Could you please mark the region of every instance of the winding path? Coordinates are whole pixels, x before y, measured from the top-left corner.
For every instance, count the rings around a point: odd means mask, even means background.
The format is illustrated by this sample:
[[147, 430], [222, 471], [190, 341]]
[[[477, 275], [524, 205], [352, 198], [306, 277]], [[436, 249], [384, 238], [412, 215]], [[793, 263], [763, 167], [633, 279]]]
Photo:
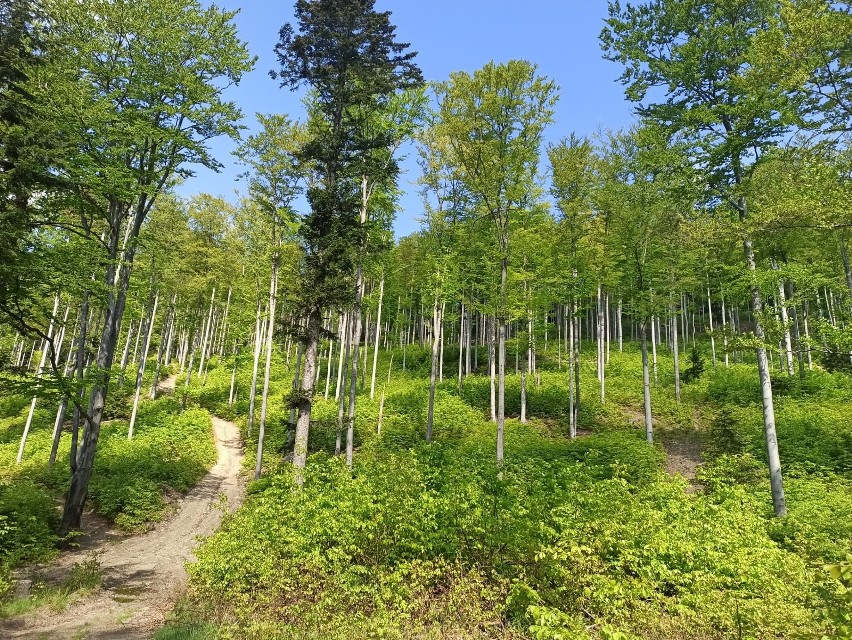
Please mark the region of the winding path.
[[[181, 500], [176, 514], [146, 534], [125, 538], [116, 543], [102, 542], [92, 548], [62, 555], [58, 563], [67, 567], [97, 554], [103, 580], [101, 589], [60, 612], [44, 610], [0, 623], [0, 638], [21, 639], [138, 640], [150, 638], [154, 630], [163, 624], [165, 617], [185, 588], [187, 579], [184, 563], [191, 559], [199, 537], [209, 536], [219, 527], [224, 509], [234, 511], [243, 501], [244, 489], [239, 477], [243, 455], [239, 431], [235, 424], [213, 417], [212, 423], [219, 460], [208, 474]], [[160, 384], [163, 391], [174, 390], [174, 377]]]

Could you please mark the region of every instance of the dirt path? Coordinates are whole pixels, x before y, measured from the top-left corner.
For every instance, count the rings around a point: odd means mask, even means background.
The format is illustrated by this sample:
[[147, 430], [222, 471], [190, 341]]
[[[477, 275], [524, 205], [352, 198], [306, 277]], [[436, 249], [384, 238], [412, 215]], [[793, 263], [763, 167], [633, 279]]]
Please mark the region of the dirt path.
[[[46, 639], [105, 640], [112, 639], [133, 640], [150, 638], [154, 629], [162, 625], [165, 617], [185, 588], [187, 578], [183, 563], [191, 558], [199, 536], [208, 536], [218, 528], [222, 518], [221, 497], [227, 500], [225, 508], [233, 512], [243, 500], [243, 487], [238, 477], [243, 455], [238, 428], [232, 423], [213, 417], [213, 426], [218, 454], [218, 461], [205, 478], [184, 497], [174, 517], [144, 535], [126, 538], [116, 543], [102, 542], [87, 550], [63, 554], [57, 564], [70, 567], [97, 552], [103, 578], [103, 588], [91, 596], [73, 604], [63, 612], [42, 611], [0, 623], [0, 637], [7, 639]], [[174, 381], [173, 377], [160, 385], [163, 390], [174, 389]]]

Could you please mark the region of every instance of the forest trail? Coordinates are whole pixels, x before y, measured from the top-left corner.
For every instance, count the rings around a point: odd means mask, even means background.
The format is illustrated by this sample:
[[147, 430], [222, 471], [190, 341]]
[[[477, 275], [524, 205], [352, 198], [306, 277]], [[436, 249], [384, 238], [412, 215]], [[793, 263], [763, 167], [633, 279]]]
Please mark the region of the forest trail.
[[[184, 562], [191, 559], [198, 538], [211, 535], [220, 525], [224, 507], [233, 512], [243, 501], [244, 488], [239, 478], [243, 455], [239, 431], [235, 424], [213, 416], [212, 421], [218, 455], [217, 465], [181, 500], [176, 514], [146, 534], [125, 538], [116, 543], [102, 542], [87, 549], [63, 554], [52, 569], [59, 572], [96, 555], [101, 568], [102, 588], [59, 612], [42, 610], [0, 623], [0, 638], [15, 639], [136, 640], [150, 638], [154, 630], [163, 624], [165, 617], [185, 588], [187, 578]], [[161, 391], [174, 390], [174, 376], [160, 383]]]

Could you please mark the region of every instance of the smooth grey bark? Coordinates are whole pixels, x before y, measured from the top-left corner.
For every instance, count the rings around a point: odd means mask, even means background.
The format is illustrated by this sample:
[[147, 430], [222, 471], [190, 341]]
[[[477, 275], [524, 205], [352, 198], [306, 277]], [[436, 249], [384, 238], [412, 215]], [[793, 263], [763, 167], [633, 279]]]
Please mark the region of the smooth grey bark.
[[464, 369], [463, 371], [465, 349], [464, 351], [465, 331], [465, 307], [464, 302], [462, 299], [460, 314], [459, 341], [459, 356], [457, 382], [457, 388], [459, 397], [462, 397], [463, 385], [463, 381]]
[[728, 368], [729, 366], [728, 340], [727, 335], [727, 330], [726, 307], [724, 291], [723, 289], [721, 292], [721, 311], [723, 334], [723, 342], [725, 367]]
[[[747, 237], [742, 243], [747, 267], [752, 276], [752, 282], [750, 287], [751, 299], [751, 308], [755, 326], [755, 335], [760, 343], [756, 351], [763, 409], [764, 432], [767, 448], [770, 476], [770, 483], [775, 516], [785, 516], [787, 512], [775, 421], [775, 416], [770, 372], [764, 343], [765, 335], [762, 322], [763, 304], [760, 288], [754, 277], [756, 270], [756, 264], [754, 248], [751, 238]], [[740, 197], [738, 207], [741, 219], [745, 219], [747, 214], [745, 197]]]
[[255, 345], [253, 361], [253, 368], [249, 402], [248, 425], [248, 435], [251, 436], [253, 432], [254, 422], [257, 383], [260, 355], [264, 339], [264, 325], [262, 321], [262, 308], [259, 302], [256, 316], [255, 339]]
[[[52, 340], [60, 298], [58, 292], [54, 299], [54, 303], [47, 335], [42, 352], [39, 365], [36, 376], [36, 382], [37, 388], [44, 371], [48, 355], [48, 351], [55, 349]], [[32, 422], [38, 396], [34, 395], [31, 401], [29, 410], [25, 424], [16, 459], [17, 464], [21, 463], [28, 435]]]
[[670, 308], [671, 322], [672, 349], [674, 372], [674, 381], [676, 401], [680, 404], [681, 398], [681, 385], [679, 360], [678, 337], [678, 320], [676, 312], [676, 308], [672, 302]]
[[335, 451], [335, 455], [340, 455], [342, 450], [342, 443], [343, 431], [346, 413], [346, 402], [347, 394], [343, 392], [345, 389], [345, 384], [348, 379], [351, 344], [351, 337], [353, 332], [354, 316], [353, 312], [348, 312], [346, 322], [345, 339], [341, 354], [343, 358], [343, 365], [338, 382], [341, 391], [338, 395], [338, 424]]
[[[300, 376], [302, 365], [302, 360], [304, 348], [304, 342], [299, 341], [296, 358], [294, 375], [291, 388], [294, 395], [300, 389]], [[295, 428], [297, 405], [294, 401], [291, 405], [288, 424], [294, 428]]]
[[216, 289], [214, 287], [212, 291], [209, 311], [202, 336], [198, 376], [203, 374], [206, 358], [206, 354], [208, 347], [208, 342], [210, 338], [210, 333], [212, 329]]
[[[68, 404], [70, 400], [69, 390], [66, 388], [62, 395], [55, 420], [54, 429], [52, 436], [52, 442], [51, 451], [49, 456], [48, 467], [52, 468], [55, 463], [61, 438], [62, 431], [67, 414]], [[83, 321], [82, 312], [75, 322], [75, 330], [70, 342], [63, 372], [63, 376], [67, 379], [76, 364], [74, 358], [78, 333]]]
[[653, 381], [655, 387], [658, 382], [658, 368], [657, 345], [657, 339], [656, 326], [658, 322], [656, 315], [652, 314], [651, 317], [651, 338], [652, 352], [653, 374]]
[[355, 307], [353, 313], [352, 353], [351, 358], [351, 371], [349, 381], [349, 393], [346, 440], [346, 463], [348, 467], [352, 467], [354, 451], [354, 434], [355, 410], [358, 376], [360, 337], [362, 329], [362, 317], [360, 312], [363, 293], [363, 272], [360, 262], [356, 270], [356, 294]]
[[279, 259], [277, 253], [273, 258], [270, 282], [269, 305], [269, 314], [266, 335], [266, 347], [264, 377], [261, 405], [261, 412], [258, 430], [258, 440], [255, 471], [254, 475], [255, 479], [259, 479], [262, 471], [262, 460], [268, 402], [268, 397], [271, 372], [271, 363], [273, 347], [277, 296], [277, 283], [279, 264]]
[[711, 349], [712, 365], [715, 370], [716, 366], [716, 351], [714, 329], [714, 322], [712, 306], [711, 290], [709, 284], [709, 275], [707, 279], [708, 284], [706, 289], [707, 293], [707, 302], [708, 318], [710, 335]]
[[[129, 323], [128, 332], [123, 351], [120, 367], [120, 372], [117, 381], [117, 386], [121, 387], [122, 386], [130, 354], [130, 346], [134, 331], [134, 321], [132, 318]], [[140, 328], [141, 326], [141, 318], [140, 320]]]
[[348, 365], [349, 349], [349, 338], [351, 331], [350, 327], [351, 323], [351, 314], [347, 311], [342, 315], [341, 343], [341, 347], [338, 360], [338, 367], [336, 381], [335, 399], [338, 400], [340, 398], [344, 377], [344, 366]]
[[142, 357], [138, 367], [137, 374], [134, 399], [128, 432], [127, 440], [132, 440], [137, 415], [139, 400], [146, 364], [147, 357], [156, 317], [159, 295], [155, 294], [153, 302], [153, 306], [148, 323], [145, 340], [142, 353]]
[[[112, 199], [108, 211], [110, 234], [107, 242], [105, 284], [108, 292], [100, 341], [94, 363], [96, 372], [91, 391], [84, 432], [77, 453], [77, 465], [72, 474], [59, 527], [59, 535], [63, 537], [79, 526], [92, 472], [109, 384], [110, 374], [113, 363], [124, 310], [131, 269], [135, 255], [136, 245], [135, 240], [138, 236], [143, 222], [154, 200], [144, 195], [139, 197], [131, 212], [128, 222], [132, 227], [126, 247], [119, 255], [118, 241], [120, 222], [127, 212], [126, 206]], [[120, 272], [120, 277], [116, 278], [116, 267], [120, 262], [125, 266]]]
[[600, 386], [600, 399], [602, 404], [605, 404], [605, 347], [604, 342], [605, 338], [604, 333], [604, 308], [602, 296], [602, 288], [599, 283], [597, 291], [597, 337], [598, 359], [598, 374]]
[[[497, 320], [498, 360], [497, 429], [496, 454], [498, 467], [502, 469], [504, 458], [505, 396], [506, 352], [506, 323], [507, 289], [508, 258], [504, 252], [501, 264], [500, 307]], [[506, 237], [503, 243], [504, 251], [507, 251], [508, 241]]]
[[497, 376], [496, 355], [496, 350], [495, 346], [496, 338], [496, 321], [493, 317], [489, 316], [488, 321], [488, 363], [490, 375], [490, 398], [491, 420], [496, 423], [497, 419], [496, 374]]
[[229, 394], [228, 405], [229, 407], [233, 406], [235, 399], [235, 394], [236, 376], [238, 365], [239, 351], [235, 340], [233, 351], [234, 363], [233, 361], [232, 373], [229, 390]]
[[376, 375], [378, 357], [380, 340], [382, 311], [385, 279], [383, 273], [380, 282], [380, 287], [376, 326], [372, 367], [370, 393], [370, 399], [373, 400], [374, 398]]
[[308, 316], [304, 362], [304, 370], [298, 402], [298, 413], [294, 443], [294, 454], [293, 461], [297, 483], [301, 486], [304, 480], [304, 471], [308, 451], [310, 422], [315, 386], [315, 371], [318, 355], [322, 322], [322, 311], [315, 308]]
[[643, 319], [639, 326], [640, 332], [643, 378], [644, 419], [647, 442], [653, 443], [653, 422], [651, 408], [651, 395], [649, 365], [647, 341], [647, 325], [645, 320]]
[[[787, 374], [791, 376], [794, 375], [794, 364], [792, 342], [790, 328], [790, 320], [787, 307], [783, 280], [778, 280], [777, 289], [779, 312], [783, 329], [783, 341]], [[780, 270], [774, 257], [771, 262], [773, 272]]]
[[159, 381], [161, 366], [164, 357], [167, 339], [173, 324], [175, 309], [174, 310], [175, 300], [175, 296], [173, 296], [170, 307], [166, 315], [161, 331], [153, 379], [149, 393], [149, 399], [155, 399]]
[[426, 442], [431, 443], [432, 437], [434, 418], [435, 386], [436, 388], [437, 371], [439, 364], [439, 348], [441, 319], [440, 317], [441, 313], [438, 301], [438, 294], [436, 293], [434, 297], [432, 320], [432, 345], [429, 393], [429, 397], [427, 411]]

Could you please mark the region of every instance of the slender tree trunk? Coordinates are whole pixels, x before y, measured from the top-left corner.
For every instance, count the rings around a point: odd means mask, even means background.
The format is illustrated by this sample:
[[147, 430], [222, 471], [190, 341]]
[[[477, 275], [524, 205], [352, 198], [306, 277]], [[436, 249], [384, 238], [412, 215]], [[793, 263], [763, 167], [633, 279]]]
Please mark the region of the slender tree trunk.
[[432, 320], [432, 346], [429, 395], [427, 414], [426, 437], [426, 442], [431, 444], [432, 438], [434, 415], [435, 389], [436, 385], [437, 371], [439, 364], [440, 324], [441, 326], [440, 309], [438, 302], [438, 294], [436, 293], [434, 297]]
[[261, 412], [258, 429], [258, 440], [255, 471], [254, 475], [255, 479], [259, 479], [262, 471], [262, 461], [266, 422], [271, 371], [271, 362], [273, 349], [277, 296], [277, 284], [279, 264], [279, 258], [277, 254], [273, 258], [270, 282], [269, 305], [269, 314], [266, 335], [266, 349], [263, 387], [261, 405]]
[[[47, 335], [41, 355], [40, 363], [37, 371], [36, 380], [37, 387], [44, 371], [48, 355], [48, 349], [53, 350], [53, 344], [52, 340], [56, 316], [58, 309], [60, 297], [58, 293], [56, 293]], [[20, 443], [16, 461], [19, 465], [21, 463], [28, 435], [32, 422], [38, 396], [34, 395], [31, 402], [27, 418]]]
[[228, 405], [229, 407], [233, 406], [235, 399], [235, 394], [236, 376], [238, 365], [239, 351], [235, 340], [233, 351], [234, 360], [232, 368], [232, 374], [230, 383]]
[[109, 206], [110, 234], [107, 244], [105, 284], [108, 292], [101, 338], [95, 363], [97, 371], [90, 396], [89, 409], [86, 418], [87, 425], [77, 455], [77, 465], [72, 474], [59, 529], [59, 535], [63, 537], [79, 526], [94, 462], [113, 361], [125, 306], [130, 273], [135, 253], [135, 242], [150, 205], [146, 196], [141, 196], [131, 214], [132, 229], [126, 249], [122, 253], [124, 267], [119, 278], [116, 277], [116, 266], [120, 263], [118, 249], [119, 221], [125, 213], [123, 207], [112, 201]]
[[[751, 287], [751, 304], [755, 327], [755, 335], [760, 343], [756, 350], [763, 408], [764, 430], [767, 447], [772, 495], [775, 515], [780, 517], [786, 515], [786, 502], [783, 485], [780, 457], [778, 448], [773, 398], [770, 373], [766, 349], [763, 345], [765, 334], [762, 323], [763, 302], [759, 285], [753, 280]], [[753, 279], [756, 271], [756, 263], [752, 240], [748, 237], [743, 244], [746, 262]], [[740, 198], [740, 215], [744, 218], [746, 214], [745, 198]]]
[[679, 359], [678, 336], [678, 320], [676, 307], [672, 304], [671, 308], [672, 346], [674, 373], [674, 380], [676, 401], [679, 404], [681, 400], [681, 389], [680, 372]]
[[345, 341], [341, 350], [342, 366], [338, 380], [338, 385], [340, 392], [338, 395], [338, 425], [335, 451], [335, 455], [340, 455], [342, 450], [342, 437], [346, 412], [346, 404], [347, 394], [344, 393], [346, 380], [348, 379], [349, 369], [350, 352], [351, 346], [350, 342], [353, 331], [353, 326], [355, 321], [353, 312], [348, 312], [346, 318]]
[[[131, 340], [134, 330], [134, 322], [132, 318], [129, 323], [127, 338], [126, 339], [120, 366], [120, 372], [117, 381], [117, 385], [119, 388], [122, 386], [129, 357]], [[141, 326], [141, 319], [140, 321], [140, 328]]]
[[[504, 252], [501, 263], [500, 307], [497, 324], [498, 342], [498, 386], [497, 409], [497, 433], [496, 454], [498, 467], [502, 469], [504, 457], [505, 394], [506, 344], [506, 319], [508, 258]], [[508, 240], [504, 239], [504, 250], [508, 245]]]
[[164, 354], [166, 339], [173, 321], [174, 305], [175, 300], [173, 295], [171, 307], [167, 314], [162, 327], [153, 379], [149, 395], [149, 399], [155, 399], [158, 386], [161, 366]]
[[715, 370], [716, 367], [716, 352], [714, 331], [714, 327], [712, 305], [711, 290], [709, 284], [709, 275], [707, 278], [708, 283], [707, 288], [707, 300], [708, 318], [710, 334], [711, 349], [712, 365]]
[[215, 293], [215, 286], [212, 291], [209, 311], [202, 336], [200, 358], [198, 372], [199, 377], [203, 374], [205, 359], [213, 323], [214, 315]]
[[[49, 456], [48, 467], [52, 469], [58, 453], [58, 449], [70, 399], [70, 395], [67, 387], [62, 395], [58, 409], [53, 430], [51, 451]], [[63, 372], [64, 377], [67, 378], [71, 372], [74, 365], [75, 346], [81, 325], [84, 320], [81, 313], [79, 318], [75, 322], [75, 332], [70, 342]]]
[[493, 422], [497, 423], [497, 402], [496, 379], [497, 375], [496, 352], [495, 341], [496, 343], [496, 319], [492, 317], [488, 317], [488, 330], [489, 335], [488, 340], [489, 357], [488, 362], [490, 378], [490, 400], [491, 418]]
[[465, 305], [462, 299], [460, 314], [459, 343], [459, 353], [457, 385], [459, 398], [462, 396], [463, 388], [464, 365], [465, 345], [465, 333], [466, 329], [465, 314]]
[[262, 308], [259, 302], [258, 303], [256, 318], [255, 339], [255, 343], [252, 378], [250, 391], [248, 421], [248, 432], [249, 438], [253, 432], [255, 410], [255, 404], [258, 372], [261, 349], [264, 342], [264, 331], [262, 321]]
[[359, 261], [356, 271], [356, 295], [353, 324], [351, 370], [349, 394], [349, 404], [347, 424], [346, 449], [346, 465], [351, 468], [353, 462], [354, 446], [354, 430], [359, 359], [360, 336], [362, 329], [362, 322], [361, 311], [364, 288], [363, 273], [362, 266]]
[[655, 315], [651, 315], [651, 337], [653, 365], [653, 381], [655, 388], [658, 382], [658, 369], [657, 346], [657, 339], [655, 329], [657, 322], [658, 322]]
[[642, 362], [643, 376], [644, 419], [647, 442], [653, 443], [653, 424], [651, 406], [651, 395], [647, 341], [647, 324], [643, 318], [639, 327], [640, 333]]
[[572, 439], [576, 437], [577, 433], [577, 427], [575, 407], [576, 401], [574, 385], [576, 352], [575, 351], [575, 310], [573, 302], [569, 313], [565, 314], [569, 316], [566, 321], [566, 332], [568, 335], [568, 345], [567, 352], [568, 360], [569, 378], [568, 382], [569, 388], [569, 435]]
[[605, 402], [605, 347], [604, 342], [605, 338], [604, 333], [604, 306], [602, 296], [602, 288], [599, 283], [597, 293], [597, 332], [598, 354], [598, 372], [600, 387], [600, 400], [603, 405]]
[[[783, 333], [783, 340], [787, 375], [794, 376], [794, 367], [792, 343], [790, 329], [790, 321], [786, 303], [786, 299], [783, 280], [779, 280], [777, 284], [778, 300], [779, 312], [784, 334]], [[776, 272], [780, 269], [774, 257], [771, 262], [772, 268]]]
[[302, 387], [299, 396], [299, 415], [296, 421], [296, 434], [293, 452], [293, 465], [296, 470], [296, 481], [301, 485], [304, 481], [304, 470], [308, 457], [308, 441], [310, 436], [311, 416], [314, 394], [314, 370], [317, 365], [317, 355], [319, 351], [320, 333], [322, 326], [322, 310], [314, 308], [308, 316], [307, 341], [305, 348], [305, 370], [302, 376]]
[[381, 329], [382, 308], [383, 300], [385, 279], [383, 273], [380, 283], [380, 291], [377, 315], [375, 336], [370, 391], [370, 399], [373, 400], [374, 398], [377, 365], [379, 349]]
[[142, 353], [142, 357], [138, 367], [137, 374], [134, 399], [128, 432], [128, 440], [132, 439], [138, 408], [140, 394], [145, 370], [147, 357], [156, 316], [158, 301], [158, 294], [155, 294], [147, 328], [145, 340]]

